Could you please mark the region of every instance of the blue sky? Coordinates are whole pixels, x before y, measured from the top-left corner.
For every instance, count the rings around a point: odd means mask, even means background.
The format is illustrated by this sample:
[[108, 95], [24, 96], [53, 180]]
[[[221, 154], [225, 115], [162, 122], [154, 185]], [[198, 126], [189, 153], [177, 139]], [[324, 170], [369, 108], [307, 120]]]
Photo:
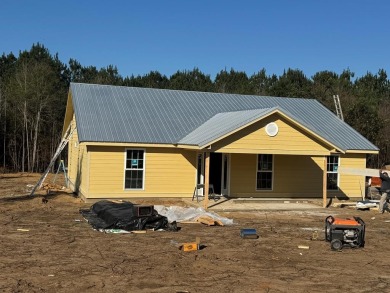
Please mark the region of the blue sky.
[[222, 69], [244, 71], [250, 76], [265, 67], [267, 74], [281, 75], [286, 68], [301, 69], [309, 78], [318, 71], [327, 70], [339, 73], [348, 68], [358, 77], [370, 72], [374, 74], [383, 68], [390, 76], [390, 1], [336, 0], [319, 1], [313, 0], [235, 1], [227, 0], [173, 0], [113, 1], [69, 0], [65, 1], [45, 0], [2, 0], [0, 7], [0, 54], [13, 52], [16, 56], [20, 50], [29, 50], [33, 43], [39, 42], [49, 49], [52, 54], [58, 53], [60, 59], [66, 64], [72, 57], [85, 66], [91, 65], [101, 68], [111, 64], [117, 66], [121, 76], [142, 75], [154, 70], [169, 76], [180, 70], [191, 70], [196, 67], [213, 78]]

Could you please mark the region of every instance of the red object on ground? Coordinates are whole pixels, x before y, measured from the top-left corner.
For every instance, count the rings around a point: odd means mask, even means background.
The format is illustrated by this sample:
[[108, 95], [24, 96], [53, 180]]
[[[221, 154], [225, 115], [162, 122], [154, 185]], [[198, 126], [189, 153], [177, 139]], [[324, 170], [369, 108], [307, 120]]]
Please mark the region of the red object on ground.
[[380, 177], [371, 177], [371, 186], [374, 187], [380, 187], [381, 185], [381, 181]]

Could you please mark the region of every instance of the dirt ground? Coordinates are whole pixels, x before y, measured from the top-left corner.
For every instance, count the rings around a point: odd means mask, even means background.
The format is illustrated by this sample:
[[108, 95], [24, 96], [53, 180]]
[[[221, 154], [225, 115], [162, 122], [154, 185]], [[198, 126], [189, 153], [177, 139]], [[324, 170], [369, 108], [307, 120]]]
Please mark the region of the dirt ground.
[[[66, 191], [58, 191], [46, 197], [43, 190], [32, 198], [25, 197], [40, 177], [36, 174], [0, 174], [0, 221], [1, 225], [0, 292], [222, 292], [390, 292], [390, 272], [389, 250], [390, 214], [380, 214], [376, 211], [359, 211], [352, 208], [331, 208], [308, 211], [233, 212], [217, 214], [234, 220], [234, 226], [208, 226], [201, 224], [179, 224], [180, 232], [148, 232], [144, 234], [108, 234], [96, 231], [80, 216], [79, 209], [91, 207]], [[366, 244], [364, 248], [353, 249], [345, 248], [340, 251], [331, 251], [329, 242], [324, 241], [324, 221], [327, 215], [342, 217], [360, 216], [366, 223]], [[204, 249], [197, 251], [185, 252], [178, 249], [177, 244], [194, 241], [199, 236]], [[259, 235], [260, 239], [242, 239], [239, 232], [243, 228], [255, 228]], [[171, 205], [175, 203], [166, 201], [149, 203]], [[310, 249], [297, 248], [303, 245]], [[314, 239], [318, 230], [318, 239]]]

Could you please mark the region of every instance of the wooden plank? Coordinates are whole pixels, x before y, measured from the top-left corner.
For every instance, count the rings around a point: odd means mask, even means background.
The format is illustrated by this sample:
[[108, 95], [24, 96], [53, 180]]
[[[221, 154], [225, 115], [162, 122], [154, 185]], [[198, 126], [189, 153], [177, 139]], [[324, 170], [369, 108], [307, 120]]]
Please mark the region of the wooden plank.
[[350, 203], [343, 202], [339, 203], [334, 203], [333, 202], [332, 207], [342, 208], [343, 207], [356, 207], [356, 203], [354, 202]]
[[379, 177], [379, 173], [380, 171], [379, 169], [361, 168], [352, 168], [339, 166], [337, 172], [341, 174], [348, 175], [355, 175], [371, 177]]
[[306, 245], [298, 245], [298, 248], [303, 249], [309, 249], [310, 247]]
[[220, 226], [224, 226], [224, 224], [219, 220], [215, 220], [215, 225]]
[[220, 220], [216, 220], [211, 217], [206, 215], [201, 215], [203, 216], [199, 216], [196, 220], [197, 221], [200, 223], [210, 226], [215, 226], [213, 225], [220, 226], [224, 226], [222, 222]]
[[215, 225], [215, 220], [208, 216], [199, 216], [196, 220], [201, 223], [204, 224], [209, 225], [207, 226]]
[[28, 232], [31, 230], [27, 229], [18, 228], [17, 231], [24, 232]]

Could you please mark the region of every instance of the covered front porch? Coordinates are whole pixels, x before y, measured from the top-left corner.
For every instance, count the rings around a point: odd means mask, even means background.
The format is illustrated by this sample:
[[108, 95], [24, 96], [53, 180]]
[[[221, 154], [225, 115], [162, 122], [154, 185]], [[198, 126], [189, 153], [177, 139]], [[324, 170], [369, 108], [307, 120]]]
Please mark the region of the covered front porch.
[[206, 151], [198, 153], [197, 158], [197, 179], [196, 186], [194, 190], [194, 197], [200, 196], [204, 196], [204, 206], [207, 207], [210, 194], [220, 196], [231, 199], [243, 198], [250, 199], [311, 199], [322, 200], [324, 208], [326, 206], [328, 196], [327, 183], [329, 179], [329, 161], [328, 156], [314, 156], [294, 155], [272, 154], [255, 154], [223, 153]]

